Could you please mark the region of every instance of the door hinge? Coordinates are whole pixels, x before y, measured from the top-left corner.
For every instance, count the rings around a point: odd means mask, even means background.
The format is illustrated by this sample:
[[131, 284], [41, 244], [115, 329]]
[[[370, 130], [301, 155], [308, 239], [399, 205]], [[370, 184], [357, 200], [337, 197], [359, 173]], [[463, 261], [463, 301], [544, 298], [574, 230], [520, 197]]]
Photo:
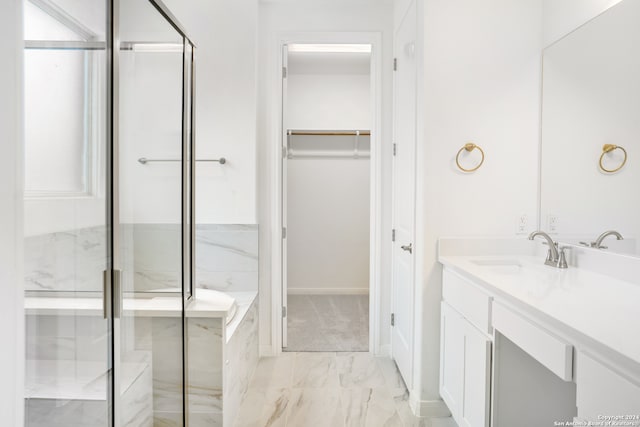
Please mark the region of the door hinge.
[[397, 152], [397, 144], [395, 143], [393, 143], [393, 156], [396, 156]]
[[282, 239], [285, 239], [287, 236], [287, 229], [286, 227], [282, 227]]
[[282, 70], [282, 77], [283, 79], [287, 78], [287, 67], [284, 67], [283, 65]]
[[393, 70], [396, 71], [397, 71], [397, 58], [394, 58], [393, 61]]
[[396, 230], [394, 229], [392, 229], [392, 242], [395, 242], [396, 238]]
[[391, 326], [395, 326], [395, 314], [393, 313], [391, 313]]
[[285, 318], [287, 317], [287, 308], [288, 307], [284, 306], [282, 308], [282, 317]]

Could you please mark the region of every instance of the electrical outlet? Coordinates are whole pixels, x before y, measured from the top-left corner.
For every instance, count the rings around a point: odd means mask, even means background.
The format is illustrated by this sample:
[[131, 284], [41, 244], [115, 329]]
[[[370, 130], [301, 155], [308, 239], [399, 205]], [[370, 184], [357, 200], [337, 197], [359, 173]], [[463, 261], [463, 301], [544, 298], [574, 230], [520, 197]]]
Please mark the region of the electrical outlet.
[[528, 215], [526, 214], [520, 214], [517, 219], [516, 230], [516, 234], [520, 235], [523, 234], [527, 234], [528, 232]]
[[559, 224], [559, 219], [557, 215], [553, 214], [549, 214], [547, 218], [547, 229], [549, 233], [556, 233], [558, 232]]

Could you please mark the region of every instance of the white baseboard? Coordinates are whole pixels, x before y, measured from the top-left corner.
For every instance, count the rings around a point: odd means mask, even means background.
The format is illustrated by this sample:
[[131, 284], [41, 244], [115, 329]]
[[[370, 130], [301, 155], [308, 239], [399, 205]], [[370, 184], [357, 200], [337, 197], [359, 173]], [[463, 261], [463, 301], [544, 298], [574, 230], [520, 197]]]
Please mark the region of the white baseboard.
[[277, 355], [273, 346], [271, 345], [260, 345], [259, 348], [259, 357], [272, 357]]
[[390, 344], [384, 344], [386, 345], [381, 345], [379, 348], [378, 356], [383, 357], [391, 357], [391, 348]]
[[434, 418], [439, 418], [450, 417], [451, 413], [442, 399], [434, 400], [419, 400], [414, 393], [410, 393], [409, 403], [412, 411], [417, 417]]
[[287, 295], [369, 295], [369, 288], [287, 288]]

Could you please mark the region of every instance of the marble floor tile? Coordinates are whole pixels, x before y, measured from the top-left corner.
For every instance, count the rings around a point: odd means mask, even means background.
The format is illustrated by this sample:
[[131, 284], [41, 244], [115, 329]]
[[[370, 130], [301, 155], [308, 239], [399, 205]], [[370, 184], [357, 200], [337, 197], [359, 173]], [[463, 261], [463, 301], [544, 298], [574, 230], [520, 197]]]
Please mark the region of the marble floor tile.
[[345, 427], [376, 427], [380, 426], [389, 427], [403, 427], [403, 423], [397, 411], [396, 406], [389, 390], [382, 388], [370, 389], [372, 388], [351, 388], [347, 389], [342, 389], [341, 397], [341, 401], [345, 416]]
[[341, 387], [356, 387], [373, 388], [384, 387], [386, 384], [384, 377], [376, 359], [369, 354], [364, 352], [360, 353], [339, 353], [336, 357], [338, 371]]
[[283, 388], [285, 389], [276, 389], [258, 390], [250, 389], [246, 394], [239, 411], [234, 427], [285, 427], [286, 423], [286, 414], [289, 407], [291, 389]]
[[376, 360], [386, 382], [386, 386], [392, 389], [398, 388], [402, 389], [406, 388], [405, 384], [395, 362], [391, 359], [387, 357], [377, 357]]
[[261, 359], [248, 391], [242, 403], [233, 427], [458, 427], [452, 418], [425, 419], [414, 416], [409, 405], [409, 395], [394, 362], [388, 358], [377, 358], [368, 353], [284, 353], [280, 356]]
[[294, 366], [292, 387], [297, 388], [322, 388], [324, 387], [337, 388], [339, 385], [338, 373], [336, 365], [336, 357], [335, 353], [296, 353]]
[[260, 359], [257, 367], [250, 384], [250, 389], [257, 390], [271, 388], [290, 388], [292, 384], [293, 368], [296, 354], [292, 353], [284, 353], [277, 357], [267, 357]]
[[288, 295], [288, 325], [288, 344], [284, 351], [369, 351], [369, 315], [368, 310], [370, 298], [366, 295]]
[[337, 388], [317, 388], [313, 389], [292, 389], [290, 404], [287, 414], [286, 426], [307, 427], [340, 427], [344, 426], [344, 415], [341, 403], [341, 389]]

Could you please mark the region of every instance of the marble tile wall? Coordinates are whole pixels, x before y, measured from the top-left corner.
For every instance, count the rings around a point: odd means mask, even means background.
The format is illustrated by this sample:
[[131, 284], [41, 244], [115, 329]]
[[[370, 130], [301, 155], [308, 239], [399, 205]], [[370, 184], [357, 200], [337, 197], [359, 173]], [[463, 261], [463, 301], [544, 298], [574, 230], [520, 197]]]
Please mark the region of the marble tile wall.
[[25, 237], [24, 244], [24, 252], [25, 290], [56, 291], [102, 291], [102, 272], [105, 268], [106, 250], [106, 227], [92, 227], [82, 229]]
[[223, 396], [224, 402], [223, 425], [227, 427], [231, 427], [237, 418], [242, 400], [246, 394], [249, 387], [250, 380], [257, 366], [259, 357], [258, 344], [258, 307], [256, 298], [236, 331], [224, 347], [224, 354], [225, 366], [223, 378]]
[[[258, 232], [257, 225], [227, 225], [201, 224], [196, 226], [196, 287], [226, 291], [245, 291], [258, 289]], [[179, 287], [181, 262], [181, 231], [179, 226], [174, 224], [137, 224], [128, 226], [127, 239], [133, 242], [133, 256], [128, 258], [134, 260], [134, 286], [136, 291], [148, 291]]]
[[[109, 409], [106, 373], [108, 365], [96, 362], [56, 361], [30, 360], [26, 362], [29, 369], [25, 383], [25, 427], [105, 427]], [[129, 427], [153, 427], [152, 406], [152, 372], [147, 353], [138, 353], [136, 362], [122, 362], [121, 391], [121, 425]]]
[[223, 291], [258, 291], [258, 255], [259, 251], [258, 238], [258, 225], [204, 225], [197, 225], [196, 234], [196, 279], [198, 287]]
[[217, 426], [222, 427], [223, 407], [223, 343], [224, 339], [222, 319], [204, 318], [189, 318], [188, 323], [188, 400], [189, 422], [191, 427], [210, 426]]
[[[102, 272], [105, 268], [106, 248], [106, 227], [93, 227], [82, 229], [25, 237], [25, 290], [70, 291], [102, 291]], [[227, 225], [201, 224], [196, 226], [196, 282], [198, 287], [218, 290], [237, 291], [258, 290], [258, 225]], [[123, 261], [124, 287], [126, 291], [147, 291], [179, 287], [181, 263], [181, 230], [179, 224], [124, 224], [121, 228], [120, 241]]]
[[[154, 318], [151, 320], [152, 326], [152, 337], [153, 395], [153, 407], [154, 425], [168, 426], [182, 426], [183, 402], [182, 392], [183, 388], [182, 368], [183, 364], [182, 345], [182, 318]], [[176, 424], [176, 420], [181, 421]]]

